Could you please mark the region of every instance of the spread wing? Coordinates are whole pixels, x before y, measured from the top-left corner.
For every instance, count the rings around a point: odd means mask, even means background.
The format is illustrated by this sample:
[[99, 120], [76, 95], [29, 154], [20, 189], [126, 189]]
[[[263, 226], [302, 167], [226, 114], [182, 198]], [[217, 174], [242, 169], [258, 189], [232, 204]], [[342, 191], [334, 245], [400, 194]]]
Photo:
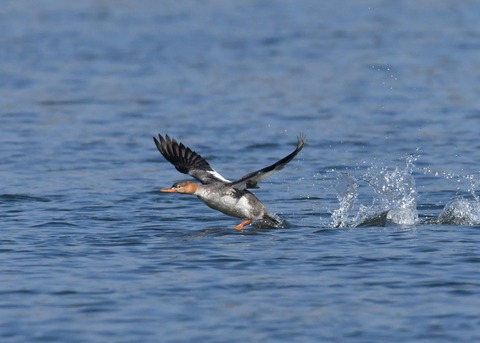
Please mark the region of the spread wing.
[[190, 175], [201, 182], [202, 184], [206, 184], [219, 181], [229, 183], [232, 181], [227, 180], [212, 168], [204, 158], [189, 148], [166, 135], [164, 139], [159, 133], [159, 139], [153, 136], [153, 139], [157, 148], [164, 158], [174, 165], [179, 172]]
[[232, 182], [232, 186], [237, 189], [242, 190], [248, 188], [259, 188], [257, 184], [260, 181], [267, 178], [275, 172], [284, 168], [286, 164], [292, 160], [303, 148], [305, 144], [306, 140], [305, 135], [299, 135], [296, 149], [291, 153], [282, 159], [275, 163], [269, 166], [264, 168], [247, 174], [238, 180]]

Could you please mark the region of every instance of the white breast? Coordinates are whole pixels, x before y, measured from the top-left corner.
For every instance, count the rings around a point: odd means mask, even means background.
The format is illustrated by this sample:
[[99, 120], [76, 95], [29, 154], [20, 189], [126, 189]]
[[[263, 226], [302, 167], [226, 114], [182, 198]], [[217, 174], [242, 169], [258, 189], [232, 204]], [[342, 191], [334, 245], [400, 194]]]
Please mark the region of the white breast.
[[260, 202], [253, 194], [247, 193], [239, 198], [235, 197], [229, 192], [222, 193], [218, 192], [209, 192], [205, 190], [201, 190], [196, 194], [206, 205], [223, 213], [238, 218], [247, 218], [258, 219], [262, 218], [266, 210]]

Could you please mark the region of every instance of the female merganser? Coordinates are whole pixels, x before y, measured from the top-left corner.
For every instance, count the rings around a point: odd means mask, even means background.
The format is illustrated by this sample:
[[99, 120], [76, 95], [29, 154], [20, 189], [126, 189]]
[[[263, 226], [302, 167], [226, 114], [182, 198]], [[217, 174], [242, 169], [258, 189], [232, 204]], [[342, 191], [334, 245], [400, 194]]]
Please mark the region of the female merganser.
[[275, 163], [265, 168], [247, 174], [235, 181], [230, 181], [226, 179], [213, 169], [205, 159], [189, 148], [166, 135], [164, 139], [160, 134], [158, 140], [154, 137], [154, 141], [160, 153], [181, 173], [188, 174], [202, 183], [200, 184], [191, 181], [177, 182], [170, 188], [161, 190], [161, 192], [172, 192], [195, 195], [208, 206], [227, 215], [245, 220], [234, 227], [238, 230], [249, 224], [255, 219], [279, 224], [279, 220], [269, 214], [264, 204], [246, 188], [259, 188], [256, 183], [268, 177], [276, 171], [281, 169], [301, 151], [305, 144], [305, 135], [299, 136], [296, 148], [292, 153]]

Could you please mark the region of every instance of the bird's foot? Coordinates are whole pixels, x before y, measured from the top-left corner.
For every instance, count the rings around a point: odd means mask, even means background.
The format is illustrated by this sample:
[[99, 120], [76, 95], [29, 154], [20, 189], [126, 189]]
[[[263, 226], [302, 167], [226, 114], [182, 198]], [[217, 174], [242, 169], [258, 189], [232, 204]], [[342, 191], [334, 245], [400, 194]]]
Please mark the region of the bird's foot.
[[240, 230], [243, 229], [244, 226], [249, 225], [252, 221], [252, 219], [248, 219], [237, 225], [235, 227], [236, 230]]

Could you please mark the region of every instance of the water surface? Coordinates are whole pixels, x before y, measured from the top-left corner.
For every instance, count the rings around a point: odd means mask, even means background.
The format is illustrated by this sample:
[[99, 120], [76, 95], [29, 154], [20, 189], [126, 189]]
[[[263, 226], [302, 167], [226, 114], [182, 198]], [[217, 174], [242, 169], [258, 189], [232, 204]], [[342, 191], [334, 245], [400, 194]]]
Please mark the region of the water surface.
[[[6, 1], [0, 11], [0, 158], [0, 214], [2, 221], [0, 284], [0, 337], [7, 342], [320, 342], [433, 342], [471, 342], [480, 340], [479, 252], [480, 228], [479, 184], [480, 52], [479, 6], [472, 2], [436, 2], [356, 1], [338, 2], [189, 1], [83, 2], [69, 3], [53, 0], [44, 2]], [[307, 134], [307, 146], [295, 160], [255, 191], [272, 211], [289, 221], [289, 228], [232, 230], [239, 221], [211, 210], [194, 198], [157, 192], [185, 178], [158, 154], [151, 137], [166, 132], [201, 153], [223, 176], [232, 179], [276, 161], [293, 150], [298, 133]]]

